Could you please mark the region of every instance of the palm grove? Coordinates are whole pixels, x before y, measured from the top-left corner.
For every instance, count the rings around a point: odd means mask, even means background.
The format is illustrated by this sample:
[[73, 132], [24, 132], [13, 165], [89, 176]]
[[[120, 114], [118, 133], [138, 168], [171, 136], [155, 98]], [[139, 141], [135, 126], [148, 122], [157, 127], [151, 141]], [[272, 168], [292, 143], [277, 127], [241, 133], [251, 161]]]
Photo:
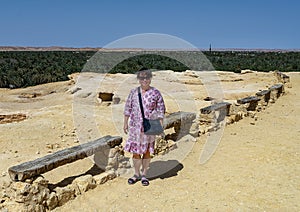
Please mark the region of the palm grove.
[[[89, 59], [97, 52], [94, 51], [2, 51], [0, 54], [0, 88], [19, 88], [52, 82], [68, 80], [68, 75], [76, 72], [80, 72]], [[278, 70], [282, 72], [300, 71], [300, 52], [286, 51], [288, 52], [273, 51], [269, 52], [249, 51], [204, 51], [203, 53], [211, 63], [215, 70], [238, 72], [245, 69], [249, 69], [257, 71], [265, 71], [265, 72]], [[142, 67], [158, 70], [165, 70], [184, 71], [190, 69], [187, 66], [173, 59], [157, 54], [148, 54], [133, 57], [125, 60], [118, 64], [107, 72], [111, 73], [134, 73]]]

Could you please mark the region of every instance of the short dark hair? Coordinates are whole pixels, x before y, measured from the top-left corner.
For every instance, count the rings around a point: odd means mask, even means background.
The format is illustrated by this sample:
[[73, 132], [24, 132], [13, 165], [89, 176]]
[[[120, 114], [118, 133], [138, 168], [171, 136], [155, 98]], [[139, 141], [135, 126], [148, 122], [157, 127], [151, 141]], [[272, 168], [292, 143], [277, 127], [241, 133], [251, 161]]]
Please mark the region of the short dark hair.
[[137, 78], [139, 78], [141, 74], [144, 75], [149, 78], [152, 78], [153, 74], [152, 76], [152, 71], [149, 69], [145, 68], [141, 68], [137, 73]]

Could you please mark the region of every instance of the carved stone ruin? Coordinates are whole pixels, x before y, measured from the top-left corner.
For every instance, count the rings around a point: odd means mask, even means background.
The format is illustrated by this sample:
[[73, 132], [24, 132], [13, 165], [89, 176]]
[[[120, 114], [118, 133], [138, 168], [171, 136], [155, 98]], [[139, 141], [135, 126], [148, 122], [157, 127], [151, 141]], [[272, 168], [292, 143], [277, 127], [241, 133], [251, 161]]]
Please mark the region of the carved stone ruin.
[[51, 170], [58, 167], [92, 155], [96, 152], [108, 146], [112, 148], [117, 145], [120, 145], [122, 141], [122, 137], [106, 136], [91, 142], [86, 143], [66, 149], [62, 150], [35, 160], [27, 162], [14, 166], [10, 167], [8, 170], [10, 176], [13, 181], [23, 181], [27, 179], [32, 178], [36, 176]]
[[239, 104], [243, 104], [245, 107], [247, 111], [255, 111], [258, 104], [258, 100], [259, 102], [260, 100], [261, 99], [256, 96], [249, 96], [251, 97], [241, 98], [243, 99], [238, 99], [237, 102]]

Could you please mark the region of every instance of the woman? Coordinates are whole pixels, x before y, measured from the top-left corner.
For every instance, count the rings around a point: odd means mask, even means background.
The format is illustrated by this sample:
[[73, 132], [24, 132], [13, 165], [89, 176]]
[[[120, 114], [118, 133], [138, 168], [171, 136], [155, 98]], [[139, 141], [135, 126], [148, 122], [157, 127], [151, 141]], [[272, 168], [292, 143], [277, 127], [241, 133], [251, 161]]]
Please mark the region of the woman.
[[[163, 98], [159, 90], [155, 88], [150, 86], [152, 78], [152, 72], [149, 70], [142, 70], [137, 73], [137, 79], [139, 80], [140, 86], [131, 90], [126, 102], [124, 112], [124, 124], [123, 128], [125, 133], [129, 133], [128, 139], [125, 145], [124, 150], [133, 154], [132, 155], [135, 175], [127, 180], [129, 184], [133, 184], [140, 180], [144, 186], [148, 186], [150, 181], [146, 178], [147, 170], [149, 166], [151, 158], [150, 154], [154, 154], [155, 139], [155, 135], [145, 135], [143, 132], [143, 120], [140, 107], [138, 95], [139, 89], [142, 96], [142, 100], [145, 118], [150, 119], [160, 119], [162, 125], [165, 111], [165, 106]], [[140, 170], [142, 166], [142, 172]]]

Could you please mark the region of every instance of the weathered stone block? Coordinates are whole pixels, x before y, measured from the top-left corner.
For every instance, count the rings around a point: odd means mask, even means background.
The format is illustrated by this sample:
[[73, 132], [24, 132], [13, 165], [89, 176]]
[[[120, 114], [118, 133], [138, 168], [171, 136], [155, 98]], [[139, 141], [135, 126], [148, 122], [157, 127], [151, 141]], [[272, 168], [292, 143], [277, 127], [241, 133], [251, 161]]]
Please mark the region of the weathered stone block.
[[284, 92], [284, 88], [283, 84], [276, 84], [272, 86], [269, 89], [271, 93], [270, 96], [271, 101], [269, 102], [274, 103]]
[[207, 107], [203, 108], [200, 109], [201, 114], [208, 114], [214, 111], [221, 111], [225, 113], [225, 116], [228, 115], [230, 106], [231, 104], [227, 102], [219, 102], [221, 103], [216, 103]]
[[243, 99], [238, 99], [237, 102], [238, 104], [242, 104], [245, 105], [247, 111], [255, 111], [258, 104], [258, 101], [260, 101], [260, 98], [256, 96], [249, 96], [251, 97], [241, 98]]
[[55, 190], [58, 200], [58, 206], [62, 206], [63, 205], [70, 200], [74, 199], [76, 195], [75, 194], [75, 188], [71, 186], [68, 186], [64, 187], [59, 187], [55, 188]]
[[[92, 176], [90, 175], [83, 175], [85, 176], [81, 176], [77, 178], [73, 181], [73, 184], [77, 185], [79, 192], [79, 194], [82, 194], [87, 191], [96, 187], [96, 183]], [[78, 194], [77, 191], [76, 194]]]
[[260, 102], [259, 100], [258, 105], [263, 106], [267, 106], [268, 103], [270, 99], [270, 92], [271, 94], [270, 90], [263, 90], [258, 92], [257, 91], [256, 96], [260, 98]]
[[57, 195], [53, 192], [51, 192], [48, 199], [47, 198], [46, 204], [49, 210], [51, 210], [57, 207], [58, 203], [58, 200]]
[[106, 172], [104, 172], [100, 174], [93, 177], [96, 183], [96, 184], [100, 185], [98, 184], [103, 184], [109, 180], [109, 174]]
[[26, 162], [9, 168], [8, 171], [10, 176], [13, 181], [23, 181], [25, 180], [46, 172], [58, 167], [87, 157], [94, 154], [99, 151], [105, 149], [112, 148], [122, 143], [122, 137], [118, 136], [114, 137], [108, 135], [93, 141], [76, 146], [58, 151], [54, 153], [35, 160]]

